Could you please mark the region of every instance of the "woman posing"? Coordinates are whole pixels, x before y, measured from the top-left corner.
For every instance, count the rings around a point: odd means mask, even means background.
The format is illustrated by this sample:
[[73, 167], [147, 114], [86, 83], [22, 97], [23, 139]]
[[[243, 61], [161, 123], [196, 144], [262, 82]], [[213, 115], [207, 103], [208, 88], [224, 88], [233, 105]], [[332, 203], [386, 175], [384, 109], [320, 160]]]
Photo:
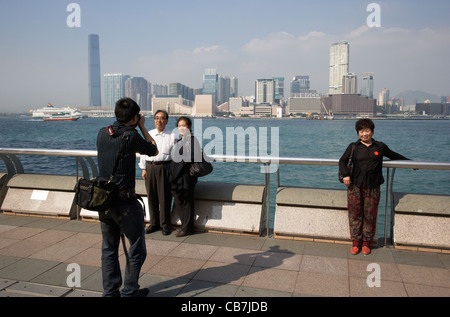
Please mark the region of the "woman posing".
[[[356, 122], [355, 129], [360, 139], [356, 142], [349, 145], [345, 152], [339, 160], [339, 168], [342, 175], [344, 184], [348, 187], [347, 196], [350, 232], [352, 243], [351, 254], [358, 254], [361, 250], [364, 255], [370, 254], [370, 242], [374, 236], [376, 226], [378, 205], [380, 198], [380, 186], [384, 181], [382, 170], [383, 157], [385, 156], [393, 160], [408, 160], [407, 158], [389, 149], [387, 145], [372, 138], [374, 133], [374, 123], [369, 119], [361, 119]], [[352, 152], [353, 148], [353, 155], [352, 159], [354, 167], [352, 173], [347, 169], [347, 163]]]
[[197, 181], [197, 177], [190, 176], [189, 172], [191, 163], [199, 160], [198, 156], [200, 155], [200, 162], [202, 153], [200, 145], [198, 141], [192, 134], [192, 123], [190, 118], [184, 116], [177, 119], [177, 128], [182, 138], [174, 145], [172, 153], [172, 160], [170, 164], [170, 178], [172, 185], [172, 192], [174, 199], [173, 209], [172, 212], [179, 216], [181, 223], [181, 227], [177, 230], [176, 237], [182, 237], [191, 234], [194, 228], [194, 191]]

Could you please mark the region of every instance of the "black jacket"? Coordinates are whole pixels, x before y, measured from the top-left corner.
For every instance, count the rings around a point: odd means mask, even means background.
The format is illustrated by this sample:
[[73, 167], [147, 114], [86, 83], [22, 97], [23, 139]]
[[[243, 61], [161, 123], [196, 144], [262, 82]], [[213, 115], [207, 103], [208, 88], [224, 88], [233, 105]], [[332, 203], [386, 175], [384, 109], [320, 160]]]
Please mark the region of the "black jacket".
[[[351, 177], [351, 182], [356, 186], [362, 188], [376, 188], [385, 182], [382, 173], [383, 156], [385, 156], [393, 160], [409, 160], [409, 159], [389, 149], [389, 147], [384, 143], [373, 140], [372, 144], [368, 147], [359, 140], [357, 140], [353, 156], [354, 167], [352, 176]], [[351, 152], [352, 144], [350, 144], [342, 156], [339, 161], [339, 168], [343, 177], [348, 177], [350, 174], [347, 168], [347, 163]]]
[[[154, 156], [157, 152], [157, 147], [150, 142], [146, 140], [139, 134], [137, 130], [133, 128], [129, 128], [124, 132], [128, 137], [128, 139], [124, 149], [123, 155], [115, 174], [114, 181], [118, 186], [120, 190], [130, 190], [135, 189], [136, 167], [136, 153], [144, 154], [150, 156]], [[111, 127], [115, 135], [110, 135], [111, 131], [108, 133], [107, 127], [102, 127], [98, 133], [97, 142], [99, 176], [106, 178], [109, 178], [113, 170], [115, 160], [121, 144], [122, 136], [123, 135], [117, 136], [116, 132], [125, 127], [123, 123], [116, 121]]]

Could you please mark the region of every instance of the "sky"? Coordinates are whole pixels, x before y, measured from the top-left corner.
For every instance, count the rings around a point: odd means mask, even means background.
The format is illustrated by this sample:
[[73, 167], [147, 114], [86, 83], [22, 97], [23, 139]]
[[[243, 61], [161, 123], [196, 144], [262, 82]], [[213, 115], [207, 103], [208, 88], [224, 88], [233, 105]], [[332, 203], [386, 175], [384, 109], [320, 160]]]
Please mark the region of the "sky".
[[[192, 88], [201, 88], [205, 68], [216, 68], [219, 75], [239, 78], [239, 95], [254, 95], [255, 80], [259, 78], [285, 77], [285, 94], [289, 92], [289, 83], [295, 75], [310, 75], [311, 89], [324, 93], [328, 92], [329, 71], [329, 50], [332, 43], [346, 41], [350, 43], [350, 72], [356, 73], [360, 80], [362, 72], [374, 72], [375, 96], [384, 88], [389, 88], [392, 96], [407, 90], [419, 90], [440, 96], [450, 96], [450, 80], [448, 74], [450, 67], [450, 0], [394, 0], [390, 1], [332, 0], [307, 1], [303, 0], [125, 0], [0, 0], [0, 112], [24, 112], [42, 107], [50, 103], [56, 106], [88, 106], [88, 34], [98, 34], [100, 38], [101, 73], [121, 73], [135, 77], [143, 77], [154, 84], [181, 83]], [[72, 2], [79, 5], [79, 19], [69, 20], [80, 22], [80, 26], [70, 27], [67, 21], [76, 11], [66, 9]], [[369, 27], [367, 19], [379, 12], [379, 27]], [[379, 5], [379, 11], [368, 11], [367, 7], [372, 2]]]

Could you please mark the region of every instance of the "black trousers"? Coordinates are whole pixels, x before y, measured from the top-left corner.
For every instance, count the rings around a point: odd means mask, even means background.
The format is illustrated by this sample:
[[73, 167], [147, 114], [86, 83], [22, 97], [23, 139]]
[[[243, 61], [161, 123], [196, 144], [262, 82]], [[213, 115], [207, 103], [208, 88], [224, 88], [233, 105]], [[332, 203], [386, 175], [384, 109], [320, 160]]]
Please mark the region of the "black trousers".
[[172, 199], [171, 186], [168, 177], [168, 164], [163, 164], [155, 165], [148, 161], [147, 168], [147, 178], [145, 182], [146, 189], [148, 196], [148, 202], [150, 218], [150, 226], [170, 226], [171, 222], [171, 213], [170, 215]]

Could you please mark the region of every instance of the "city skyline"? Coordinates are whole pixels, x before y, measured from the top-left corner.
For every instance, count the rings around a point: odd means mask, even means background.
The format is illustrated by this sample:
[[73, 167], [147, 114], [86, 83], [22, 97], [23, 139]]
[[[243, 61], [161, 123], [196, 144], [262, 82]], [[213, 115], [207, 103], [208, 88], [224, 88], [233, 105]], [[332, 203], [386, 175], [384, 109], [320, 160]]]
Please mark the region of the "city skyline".
[[[357, 74], [359, 86], [362, 72], [374, 72], [374, 96], [384, 88], [390, 89], [392, 97], [405, 90], [419, 90], [440, 96], [450, 95], [450, 84], [446, 74], [450, 66], [446, 53], [450, 47], [450, 23], [446, 16], [450, 8], [450, 3], [433, 0], [428, 2], [397, 0], [376, 2], [380, 5], [381, 27], [369, 27], [367, 23], [369, 3], [353, 0], [339, 2], [329, 1], [316, 2], [285, 0], [276, 3], [277, 9], [275, 15], [272, 2], [264, 0], [230, 1], [225, 2], [197, 0], [186, 1], [170, 0], [166, 2], [146, 1], [79, 1], [81, 22], [80, 27], [69, 27], [66, 20], [72, 12], [66, 11], [69, 3], [55, 0], [33, 1], [21, 0], [17, 1], [0, 1], [0, 25], [5, 32], [0, 33], [0, 56], [2, 75], [0, 82], [0, 112], [27, 111], [51, 103], [58, 106], [72, 105], [89, 106], [87, 38], [89, 34], [99, 34], [100, 40], [101, 76], [108, 73], [121, 73], [136, 77], [142, 77], [152, 83], [165, 84], [178, 82], [195, 89], [202, 87], [202, 78], [205, 68], [215, 68], [220, 76], [239, 78], [239, 95], [254, 95], [255, 79], [285, 77], [285, 88], [296, 75], [310, 76], [311, 89], [327, 94], [329, 82], [329, 50], [332, 43], [348, 41], [351, 47], [349, 72]], [[285, 90], [285, 98], [289, 96], [289, 91]]]

